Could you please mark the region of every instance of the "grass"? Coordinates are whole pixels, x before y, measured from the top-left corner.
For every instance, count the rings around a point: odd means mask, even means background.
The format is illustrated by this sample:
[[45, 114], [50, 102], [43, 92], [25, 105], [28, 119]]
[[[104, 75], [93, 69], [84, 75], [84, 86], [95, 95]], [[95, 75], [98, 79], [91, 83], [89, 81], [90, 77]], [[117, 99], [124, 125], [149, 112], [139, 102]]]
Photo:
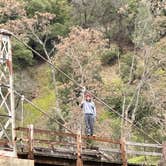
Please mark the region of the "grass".
[[[36, 82], [38, 86], [39, 91], [38, 92], [38, 96], [34, 99], [31, 101], [44, 111], [46, 112], [51, 111], [54, 106], [55, 100], [54, 89], [50, 86], [52, 86], [51, 82], [50, 71], [49, 66], [45, 64], [39, 66], [34, 69], [34, 68], [30, 71], [33, 79], [35, 79]], [[25, 103], [24, 105], [25, 115], [24, 125], [41, 123], [40, 120], [42, 113], [40, 112], [30, 104], [29, 103]]]
[[128, 160], [129, 163], [133, 163], [146, 164], [148, 163], [148, 165], [157, 165], [159, 160], [161, 159], [158, 157], [154, 157], [148, 156], [144, 157], [146, 156], [138, 156], [140, 157], [135, 157]]
[[[42, 109], [43, 111], [47, 112], [54, 106], [55, 98], [53, 92], [51, 92], [39, 98], [34, 99], [32, 102]], [[24, 125], [25, 124], [34, 124], [38, 122], [38, 120], [42, 115], [42, 113], [40, 112], [35, 108], [31, 105], [30, 104], [26, 104], [24, 105], [24, 109], [26, 112], [26, 117]]]

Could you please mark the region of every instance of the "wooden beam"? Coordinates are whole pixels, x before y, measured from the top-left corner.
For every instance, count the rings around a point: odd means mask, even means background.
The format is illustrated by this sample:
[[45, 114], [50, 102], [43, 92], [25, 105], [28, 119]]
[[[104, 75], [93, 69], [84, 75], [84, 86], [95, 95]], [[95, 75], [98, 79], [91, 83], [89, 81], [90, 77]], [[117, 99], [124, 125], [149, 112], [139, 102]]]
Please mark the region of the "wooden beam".
[[[71, 137], [75, 138], [78, 136], [76, 134], [70, 133], [66, 133], [54, 131], [49, 130], [35, 129], [34, 128], [34, 133], [46, 134], [58, 136]], [[19, 127], [14, 130], [25, 132], [29, 131], [28, 130], [28, 128]]]
[[149, 152], [139, 151], [127, 150], [128, 155], [129, 154], [138, 155], [151, 156], [160, 156], [161, 158], [162, 154], [163, 153], [153, 152]]
[[122, 160], [123, 166], [127, 166], [127, 158], [126, 145], [125, 138], [121, 138], [120, 143], [121, 156]]
[[115, 140], [108, 138], [104, 137], [90, 136], [82, 135], [82, 139], [91, 140], [93, 140], [101, 142], [105, 142], [115, 144], [120, 144], [120, 141], [119, 140]]
[[112, 153], [119, 153], [120, 154], [121, 153], [120, 149], [114, 149], [110, 148], [112, 149], [100, 149], [100, 151]]
[[81, 135], [81, 131], [79, 131], [77, 135], [77, 141], [76, 139], [77, 143], [77, 157], [76, 166], [83, 166], [83, 162], [81, 157], [82, 149], [82, 144]]
[[126, 145], [133, 146], [147, 147], [152, 148], [150, 147], [154, 148], [158, 148], [162, 149], [162, 145], [156, 144], [140, 143], [134, 142], [126, 142]]
[[47, 144], [51, 146], [52, 145], [62, 145], [66, 146], [71, 145], [76, 146], [76, 143], [70, 143], [65, 141], [61, 142], [63, 141], [56, 141], [48, 140], [34, 139], [34, 143], [42, 143]]
[[[147, 152], [141, 151], [127, 150], [126, 153], [129, 154], [137, 155], [152, 156], [162, 156], [162, 153], [154, 152]], [[116, 153], [120, 153], [122, 152], [118, 149], [100, 149], [100, 151], [109, 152]]]
[[[35, 159], [35, 164], [49, 165], [52, 166], [58, 165], [59, 166], [75, 166], [75, 163], [70, 161], [67, 160], [69, 159], [60, 159], [62, 160], [58, 159], [53, 159], [55, 160], [48, 158], [39, 158], [39, 157]], [[73, 165], [70, 164], [71, 162], [72, 164]]]

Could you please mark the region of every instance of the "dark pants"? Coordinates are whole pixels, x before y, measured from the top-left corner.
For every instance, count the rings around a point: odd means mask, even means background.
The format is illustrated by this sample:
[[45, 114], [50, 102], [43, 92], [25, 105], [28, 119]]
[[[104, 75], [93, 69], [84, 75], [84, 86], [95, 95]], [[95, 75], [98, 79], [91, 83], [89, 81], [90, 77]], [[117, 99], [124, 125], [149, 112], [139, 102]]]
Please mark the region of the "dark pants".
[[91, 135], [92, 136], [93, 135], [94, 125], [94, 115], [92, 114], [85, 114], [85, 119], [86, 131], [86, 135]]

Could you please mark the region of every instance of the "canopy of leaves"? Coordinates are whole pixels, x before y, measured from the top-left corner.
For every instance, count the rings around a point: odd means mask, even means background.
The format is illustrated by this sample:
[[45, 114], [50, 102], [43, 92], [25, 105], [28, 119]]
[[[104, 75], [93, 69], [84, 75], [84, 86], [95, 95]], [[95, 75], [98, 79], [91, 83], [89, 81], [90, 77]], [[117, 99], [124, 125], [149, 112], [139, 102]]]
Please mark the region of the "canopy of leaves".
[[68, 37], [61, 39], [61, 43], [57, 45], [57, 49], [58, 51], [54, 61], [56, 63], [63, 67], [67, 63], [72, 69], [72, 78], [75, 78], [80, 84], [89, 86], [95, 79], [95, 77], [97, 78], [94, 74], [95, 72], [97, 76], [97, 69], [99, 68], [100, 64], [100, 57], [102, 53], [103, 52], [107, 50], [105, 46], [107, 43], [105, 39], [103, 37], [102, 33], [96, 30], [92, 29], [84, 29], [80, 27], [75, 27], [71, 29], [71, 31]]
[[28, 49], [22, 44], [19, 42], [15, 40], [14, 39], [12, 43], [13, 51], [13, 60], [14, 68], [16, 69], [20, 69], [24, 68], [24, 69], [28, 66], [30, 66], [34, 64], [33, 56], [32, 52]]

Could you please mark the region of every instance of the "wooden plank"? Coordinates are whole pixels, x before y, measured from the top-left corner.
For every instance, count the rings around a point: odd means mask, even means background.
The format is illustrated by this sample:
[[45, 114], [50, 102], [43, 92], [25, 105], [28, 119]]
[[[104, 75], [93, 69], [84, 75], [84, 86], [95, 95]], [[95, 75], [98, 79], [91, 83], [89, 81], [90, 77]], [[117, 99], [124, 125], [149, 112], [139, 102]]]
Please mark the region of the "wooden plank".
[[100, 153], [106, 160], [111, 162], [112, 160], [107, 154], [101, 151], [99, 151], [99, 155]]
[[66, 159], [57, 159], [59, 160], [56, 159], [52, 160], [54, 159], [50, 160], [50, 158], [41, 158], [37, 157], [39, 158], [35, 159], [35, 164], [36, 162], [39, 166], [40, 164], [43, 165], [47, 165], [54, 166], [52, 165], [65, 166], [75, 166], [75, 165], [74, 161], [72, 165], [71, 164], [70, 165], [71, 161], [69, 161]]
[[54, 149], [54, 152], [53, 154], [52, 152], [51, 154], [49, 153], [53, 150], [49, 148], [38, 147], [34, 147], [35, 151], [35, 153], [37, 153], [46, 152], [42, 154], [45, 155], [49, 155], [47, 156], [51, 155], [49, 156], [54, 155], [55, 152], [56, 153], [60, 154], [63, 153], [61, 154], [65, 153], [69, 153], [73, 155], [76, 155], [76, 151], [72, 149], [68, 148], [69, 149], [63, 148], [58, 148]]
[[112, 149], [98, 149], [101, 151], [111, 153], [121, 153], [120, 149], [114, 149], [110, 148]]
[[[162, 156], [162, 153], [154, 152], [147, 152], [141, 151], [127, 150], [126, 153], [129, 154], [138, 155], [153, 156]], [[110, 153], [120, 153], [122, 152], [118, 149], [100, 149], [100, 151], [102, 151]]]
[[[72, 133], [66, 133], [54, 131], [49, 130], [35, 129], [34, 128], [34, 133], [46, 134], [58, 136], [71, 137], [76, 138], [77, 135]], [[18, 131], [26, 132], [29, 130], [27, 128], [19, 127], [15, 129]]]
[[16, 127], [15, 130], [17, 131], [19, 131], [26, 132], [24, 131], [28, 132], [28, 128], [20, 127]]
[[126, 142], [127, 145], [132, 146], [139, 146], [144, 147], [148, 147], [152, 148], [150, 147], [155, 148], [160, 148], [161, 150], [162, 146], [163, 145], [155, 144], [142, 143], [132, 142]]
[[138, 155], [151, 156], [162, 156], [162, 153], [154, 152], [149, 152], [139, 151], [127, 150], [127, 153], [130, 154]]
[[63, 146], [71, 145], [76, 146], [76, 143], [72, 143], [63, 141], [64, 142], [60, 141], [56, 141], [48, 140], [34, 139], [34, 142], [37, 143], [42, 143], [52, 145], [65, 145]]
[[91, 140], [93, 140], [101, 142], [105, 142], [115, 144], [120, 144], [120, 141], [118, 140], [114, 140], [109, 138], [103, 137], [89, 136], [82, 135], [82, 139]]

